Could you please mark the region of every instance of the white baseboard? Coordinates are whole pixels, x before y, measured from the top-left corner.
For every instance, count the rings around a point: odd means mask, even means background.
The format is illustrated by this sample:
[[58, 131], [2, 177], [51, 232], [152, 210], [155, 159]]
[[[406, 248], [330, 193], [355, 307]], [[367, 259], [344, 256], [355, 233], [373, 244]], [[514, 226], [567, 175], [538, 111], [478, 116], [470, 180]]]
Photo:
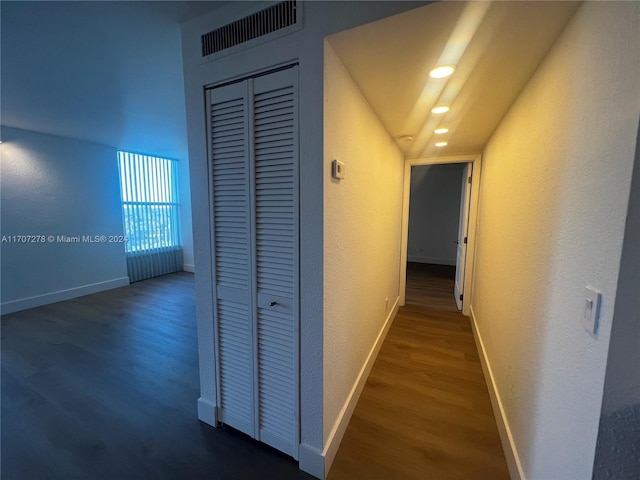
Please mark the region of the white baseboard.
[[511, 480], [526, 480], [525, 476], [516, 447], [495, 381], [492, 371], [477, 324], [475, 315], [473, 309], [473, 305], [470, 308], [472, 328], [480, 358], [485, 378], [488, 383], [488, 389], [492, 406], [508, 467]]
[[8, 302], [2, 303], [0, 307], [0, 313], [4, 315], [32, 308], [59, 302], [99, 292], [129, 285], [129, 277], [123, 277], [115, 279], [81, 286], [49, 293], [12, 301]]
[[183, 264], [183, 271], [193, 273], [195, 272], [195, 266], [192, 264]]
[[305, 444], [299, 444], [299, 469], [319, 479], [325, 479], [325, 457], [323, 456], [323, 452], [315, 448]]
[[456, 266], [456, 259], [451, 259], [432, 257], [425, 257], [409, 255], [407, 259], [408, 262], [421, 263], [440, 265]]
[[397, 297], [374, 344], [371, 349], [363, 366], [337, 418], [325, 444], [324, 450], [322, 454], [324, 458], [324, 475], [327, 475], [334, 460], [351, 418], [368, 377], [382, 345], [397, 313], [399, 306], [399, 297]]
[[218, 426], [217, 425], [217, 409], [215, 404], [209, 400], [202, 397], [200, 397], [197, 402], [198, 419], [203, 422], [214, 427]]

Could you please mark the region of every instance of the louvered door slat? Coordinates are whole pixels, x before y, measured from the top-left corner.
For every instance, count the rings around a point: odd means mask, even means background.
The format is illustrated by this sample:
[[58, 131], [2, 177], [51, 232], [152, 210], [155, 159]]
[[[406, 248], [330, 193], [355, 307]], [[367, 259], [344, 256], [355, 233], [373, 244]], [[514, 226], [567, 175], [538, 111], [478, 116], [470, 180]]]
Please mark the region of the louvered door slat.
[[214, 252], [216, 287], [216, 317], [217, 331], [220, 421], [251, 435], [255, 435], [254, 428], [255, 423], [253, 355], [253, 332], [251, 308], [249, 297], [251, 272], [250, 255], [249, 156], [246, 87], [236, 84], [213, 90], [210, 94], [211, 100], [211, 145], [210, 149], [213, 198]]
[[259, 434], [262, 441], [293, 455], [297, 448], [297, 390], [296, 376], [297, 328], [293, 305], [297, 278], [294, 258], [297, 235], [295, 174], [297, 167], [296, 97], [292, 72], [279, 72], [280, 79], [266, 79], [261, 86], [260, 79], [256, 79], [256, 91], [253, 102], [254, 109], [255, 212], [256, 279], [258, 296], [258, 358]]
[[277, 121], [281, 121], [285, 120], [287, 115], [293, 114], [293, 107], [285, 106], [280, 108], [271, 107], [271, 108], [256, 109], [256, 113], [261, 115], [259, 119], [256, 119], [256, 124], [261, 126], [271, 121], [271, 119], [277, 119]]
[[268, 121], [266, 119], [260, 123], [261, 131], [256, 135], [259, 137], [263, 137], [275, 133], [279, 133], [281, 134], [286, 133], [287, 129], [294, 128], [294, 123], [284, 115], [281, 118], [273, 120]]
[[262, 282], [266, 285], [279, 285], [283, 288], [286, 288], [293, 280], [293, 276], [284, 268], [277, 268], [267, 267], [269, 268], [259, 269], [263, 278]]
[[268, 252], [269, 255], [272, 260], [277, 261], [281, 259], [285, 260], [290, 257], [292, 252], [290, 251], [277, 250], [274, 248], [265, 249], [265, 252]]

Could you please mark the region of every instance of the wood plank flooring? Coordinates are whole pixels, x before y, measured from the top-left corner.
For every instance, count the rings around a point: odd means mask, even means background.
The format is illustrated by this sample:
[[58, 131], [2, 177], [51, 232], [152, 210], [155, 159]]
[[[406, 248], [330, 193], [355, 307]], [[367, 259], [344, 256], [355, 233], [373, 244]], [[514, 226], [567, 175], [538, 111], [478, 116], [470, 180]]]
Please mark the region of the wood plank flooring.
[[2, 398], [1, 407], [1, 479], [6, 480], [75, 480], [310, 479], [292, 459], [235, 431], [210, 427], [197, 420], [196, 402], [199, 395], [198, 364], [193, 274], [179, 273], [144, 281], [122, 288], [4, 316], [1, 321]]
[[457, 310], [453, 296], [454, 283], [452, 267], [409, 264], [407, 284], [407, 305], [401, 308], [385, 340], [351, 420], [344, 438], [328, 476], [328, 480], [381, 479], [432, 479], [436, 480], [479, 479], [501, 480], [509, 476], [469, 320]]

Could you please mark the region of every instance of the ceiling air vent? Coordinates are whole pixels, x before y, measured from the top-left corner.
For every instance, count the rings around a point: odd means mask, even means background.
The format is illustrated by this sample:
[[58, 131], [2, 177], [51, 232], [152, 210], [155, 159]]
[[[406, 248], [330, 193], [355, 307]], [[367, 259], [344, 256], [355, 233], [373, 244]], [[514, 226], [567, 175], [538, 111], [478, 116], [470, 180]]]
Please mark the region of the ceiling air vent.
[[201, 37], [203, 58], [210, 55], [296, 24], [297, 20], [297, 9], [296, 0], [288, 0], [279, 3], [241, 19], [202, 35]]

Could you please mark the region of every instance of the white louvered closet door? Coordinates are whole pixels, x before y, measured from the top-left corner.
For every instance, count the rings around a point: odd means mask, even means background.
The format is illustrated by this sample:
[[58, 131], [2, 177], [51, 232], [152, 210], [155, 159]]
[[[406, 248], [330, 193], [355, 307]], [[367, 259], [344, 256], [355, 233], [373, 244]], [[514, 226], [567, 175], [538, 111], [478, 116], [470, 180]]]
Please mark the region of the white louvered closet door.
[[[298, 183], [297, 68], [290, 68], [211, 90], [211, 143], [213, 223], [216, 287], [216, 325], [218, 356], [218, 389], [221, 421], [297, 458], [299, 438], [298, 351]], [[244, 122], [239, 118], [244, 111]]]
[[252, 320], [251, 281], [252, 263], [250, 217], [250, 192], [248, 188], [250, 178], [248, 105], [246, 84], [238, 83], [209, 91], [210, 105], [210, 150], [213, 226], [213, 247], [216, 295], [215, 304], [217, 347], [217, 364], [219, 421], [255, 437], [253, 356], [254, 328]]
[[258, 434], [261, 441], [296, 457], [298, 441], [297, 361], [298, 351], [297, 304], [296, 300], [298, 235], [297, 220], [297, 182], [298, 154], [296, 69], [289, 69], [255, 79], [253, 102], [253, 136], [255, 175], [255, 253], [257, 300], [258, 376]]

